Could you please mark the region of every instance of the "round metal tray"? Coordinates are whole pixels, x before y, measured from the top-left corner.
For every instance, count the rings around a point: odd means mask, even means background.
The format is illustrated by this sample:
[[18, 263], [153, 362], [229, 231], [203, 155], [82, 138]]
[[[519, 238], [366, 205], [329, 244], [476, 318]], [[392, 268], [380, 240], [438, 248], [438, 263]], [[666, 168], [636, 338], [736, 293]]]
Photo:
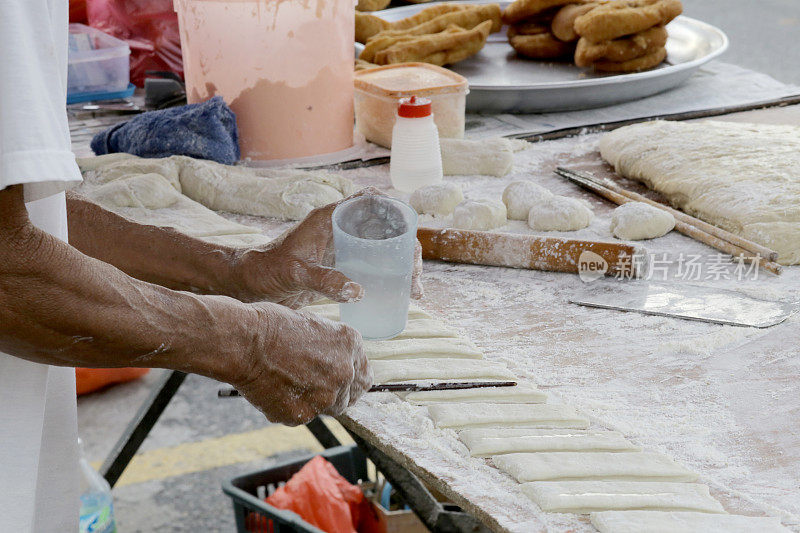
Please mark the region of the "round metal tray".
[[[506, 38], [506, 28], [490, 36], [486, 45], [477, 55], [449, 67], [469, 80], [470, 90], [467, 100], [467, 111], [497, 113], [532, 113], [586, 109], [605, 106], [646, 97], [675, 87], [685, 81], [701, 66], [725, 51], [728, 45], [728, 38], [720, 29], [695, 19], [680, 16], [668, 25], [667, 59], [662, 65], [652, 70], [628, 74], [597, 74], [569, 63], [530, 60], [517, 57]], [[373, 13], [388, 21], [395, 21], [415, 14], [431, 4], [414, 4]], [[498, 3], [504, 9], [511, 1], [472, 0], [468, 2], [477, 4]]]

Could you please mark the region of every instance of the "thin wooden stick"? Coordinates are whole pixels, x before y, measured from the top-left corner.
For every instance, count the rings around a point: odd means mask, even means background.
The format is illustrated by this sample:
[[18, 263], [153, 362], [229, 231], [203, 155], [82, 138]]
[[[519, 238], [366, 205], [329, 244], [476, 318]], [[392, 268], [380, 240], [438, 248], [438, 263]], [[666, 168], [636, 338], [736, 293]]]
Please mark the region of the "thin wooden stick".
[[[723, 252], [729, 254], [735, 258], [742, 257], [746, 260], [751, 261], [757, 260], [760, 267], [776, 275], [780, 275], [782, 271], [782, 266], [759, 254], [754, 257], [753, 252], [717, 236], [704, 231], [687, 220], [698, 220], [679, 212], [675, 212], [683, 217], [676, 217], [675, 230], [696, 240]], [[559, 167], [555, 172], [559, 175], [566, 178], [619, 205], [636, 200], [600, 184], [592, 178], [587, 177], [580, 173]], [[668, 212], [675, 211], [656, 202], [651, 202], [654, 206]]]
[[772, 262], [777, 261], [778, 253], [773, 250], [692, 216], [655, 201], [635, 192], [626, 189], [609, 179], [605, 178], [601, 182], [589, 173], [573, 171], [559, 167], [559, 170], [570, 172], [604, 186], [635, 201], [646, 203], [671, 213], [676, 219], [693, 225], [710, 234], [720, 238], [751, 252], [761, 256]]

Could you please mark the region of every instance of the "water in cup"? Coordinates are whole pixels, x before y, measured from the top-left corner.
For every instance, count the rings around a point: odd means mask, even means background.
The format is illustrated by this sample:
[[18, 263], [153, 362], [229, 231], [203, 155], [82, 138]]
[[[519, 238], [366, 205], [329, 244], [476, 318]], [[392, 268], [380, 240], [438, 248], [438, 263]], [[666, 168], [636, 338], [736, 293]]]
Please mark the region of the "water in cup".
[[336, 268], [365, 289], [364, 299], [356, 303], [340, 305], [341, 320], [359, 331], [365, 339], [376, 340], [391, 338], [402, 332], [406, 324], [412, 278], [417, 216], [416, 212], [406, 204], [394, 199], [377, 196], [364, 196], [349, 200], [337, 207], [333, 214], [333, 227]]

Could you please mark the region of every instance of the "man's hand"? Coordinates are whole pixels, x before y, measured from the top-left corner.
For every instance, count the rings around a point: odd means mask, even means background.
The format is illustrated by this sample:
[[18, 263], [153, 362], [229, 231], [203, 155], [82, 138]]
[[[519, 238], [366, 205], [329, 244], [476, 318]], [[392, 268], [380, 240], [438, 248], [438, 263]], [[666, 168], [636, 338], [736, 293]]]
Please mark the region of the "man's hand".
[[[312, 211], [308, 217], [275, 242], [262, 249], [248, 250], [240, 255], [233, 270], [236, 288], [227, 293], [243, 301], [269, 300], [292, 308], [299, 308], [323, 296], [342, 303], [357, 301], [363, 297], [363, 288], [333, 268], [333, 240], [331, 215], [339, 202]], [[416, 299], [422, 298], [423, 291], [419, 279], [422, 269], [421, 247], [418, 242], [415, 251], [411, 296]], [[383, 195], [376, 188], [366, 188], [351, 197], [368, 194]]]
[[241, 376], [230, 382], [271, 421], [291, 425], [305, 424], [319, 414], [337, 415], [357, 400], [372, 384], [372, 374], [365, 355], [360, 334], [348, 326], [317, 317], [311, 313], [293, 311], [273, 304], [252, 304], [259, 318], [252, 331], [269, 331], [264, 335], [256, 335], [256, 341], [245, 357]]

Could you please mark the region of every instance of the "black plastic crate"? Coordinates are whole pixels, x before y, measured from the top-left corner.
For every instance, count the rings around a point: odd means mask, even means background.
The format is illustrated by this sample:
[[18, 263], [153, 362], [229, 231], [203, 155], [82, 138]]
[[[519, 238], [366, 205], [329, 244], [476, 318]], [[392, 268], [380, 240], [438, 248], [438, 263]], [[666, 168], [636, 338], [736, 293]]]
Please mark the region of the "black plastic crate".
[[[238, 533], [326, 533], [304, 521], [300, 516], [293, 512], [276, 508], [268, 504], [258, 497], [259, 487], [277, 486], [286, 482], [317, 454], [313, 454], [294, 460], [285, 462], [265, 470], [237, 477], [222, 484], [223, 492], [232, 498]], [[319, 454], [332, 463], [338, 472], [352, 484], [356, 484], [360, 481], [369, 481], [366, 458], [364, 454], [356, 445], [331, 448]]]

